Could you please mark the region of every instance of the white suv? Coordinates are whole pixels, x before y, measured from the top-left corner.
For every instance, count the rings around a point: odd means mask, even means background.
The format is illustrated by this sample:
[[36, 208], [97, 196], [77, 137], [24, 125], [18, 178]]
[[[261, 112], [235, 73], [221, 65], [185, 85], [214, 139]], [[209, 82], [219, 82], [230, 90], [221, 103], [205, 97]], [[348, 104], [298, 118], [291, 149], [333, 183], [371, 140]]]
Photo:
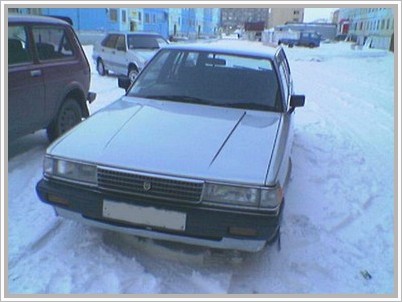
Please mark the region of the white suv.
[[117, 74], [126, 75], [133, 81], [149, 59], [155, 54], [157, 50], [163, 46], [168, 44], [167, 40], [158, 34], [145, 32], [109, 32], [102, 41], [94, 45], [92, 56], [96, 64], [98, 73], [101, 75], [105, 75], [110, 71], [111, 71]]

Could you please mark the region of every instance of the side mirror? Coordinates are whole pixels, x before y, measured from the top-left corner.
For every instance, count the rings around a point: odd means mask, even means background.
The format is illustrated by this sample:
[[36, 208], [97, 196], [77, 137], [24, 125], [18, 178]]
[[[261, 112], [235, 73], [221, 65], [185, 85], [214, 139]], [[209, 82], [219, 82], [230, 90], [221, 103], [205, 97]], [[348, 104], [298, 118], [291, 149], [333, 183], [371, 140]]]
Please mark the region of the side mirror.
[[303, 107], [305, 103], [305, 95], [292, 95], [290, 101], [290, 107], [291, 107], [289, 111], [291, 114], [294, 111], [296, 107]]
[[290, 101], [290, 106], [293, 107], [303, 107], [305, 103], [305, 95], [292, 95]]
[[129, 87], [130, 87], [131, 83], [130, 79], [127, 77], [118, 77], [118, 87], [121, 88], [125, 89], [126, 93]]

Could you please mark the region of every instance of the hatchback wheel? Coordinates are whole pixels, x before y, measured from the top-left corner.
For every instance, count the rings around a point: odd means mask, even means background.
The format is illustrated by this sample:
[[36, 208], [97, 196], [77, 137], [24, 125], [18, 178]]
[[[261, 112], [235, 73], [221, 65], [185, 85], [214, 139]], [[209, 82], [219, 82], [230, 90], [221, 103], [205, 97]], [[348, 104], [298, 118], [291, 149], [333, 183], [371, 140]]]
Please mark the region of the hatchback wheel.
[[47, 134], [50, 141], [54, 140], [61, 135], [69, 130], [82, 121], [83, 116], [82, 109], [75, 99], [68, 98], [62, 105], [57, 116], [53, 122], [51, 123], [47, 129]]
[[99, 75], [103, 76], [107, 74], [107, 71], [106, 70], [103, 62], [102, 59], [98, 59], [97, 62], [97, 70], [99, 74]]
[[128, 72], [128, 76], [130, 80], [130, 83], [133, 83], [136, 78], [137, 77], [139, 73], [137, 68], [135, 67], [130, 67], [129, 71]]

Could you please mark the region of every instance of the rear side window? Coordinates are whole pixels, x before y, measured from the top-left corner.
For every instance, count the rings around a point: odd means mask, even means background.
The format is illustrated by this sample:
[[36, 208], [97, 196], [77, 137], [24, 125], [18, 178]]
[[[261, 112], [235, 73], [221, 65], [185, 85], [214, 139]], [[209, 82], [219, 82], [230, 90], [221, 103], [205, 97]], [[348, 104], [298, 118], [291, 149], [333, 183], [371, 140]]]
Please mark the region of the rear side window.
[[32, 62], [32, 57], [31, 53], [29, 49], [29, 42], [27, 32], [25, 26], [8, 26], [8, 64], [10, 65], [26, 63]]
[[66, 33], [66, 29], [62, 27], [40, 26], [34, 26], [32, 30], [34, 38], [36, 50], [38, 54], [39, 60], [44, 60], [42, 61], [51, 60], [66, 59], [74, 57], [74, 53], [72, 45]]
[[116, 49], [121, 50], [125, 50], [125, 36], [123, 35], [119, 35], [116, 42]]

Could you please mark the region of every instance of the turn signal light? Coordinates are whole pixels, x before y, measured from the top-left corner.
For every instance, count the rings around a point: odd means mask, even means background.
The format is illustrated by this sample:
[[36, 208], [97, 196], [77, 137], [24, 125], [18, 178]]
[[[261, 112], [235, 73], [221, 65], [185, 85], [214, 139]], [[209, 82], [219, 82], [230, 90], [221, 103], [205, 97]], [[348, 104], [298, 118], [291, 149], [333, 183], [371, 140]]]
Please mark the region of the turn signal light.
[[69, 200], [66, 199], [52, 194], [48, 194], [47, 199], [51, 202], [64, 205], [67, 206], [69, 206]]
[[230, 227], [229, 229], [229, 233], [233, 235], [244, 236], [250, 237], [254, 237], [257, 236], [258, 233], [257, 230], [251, 228], [235, 227]]

